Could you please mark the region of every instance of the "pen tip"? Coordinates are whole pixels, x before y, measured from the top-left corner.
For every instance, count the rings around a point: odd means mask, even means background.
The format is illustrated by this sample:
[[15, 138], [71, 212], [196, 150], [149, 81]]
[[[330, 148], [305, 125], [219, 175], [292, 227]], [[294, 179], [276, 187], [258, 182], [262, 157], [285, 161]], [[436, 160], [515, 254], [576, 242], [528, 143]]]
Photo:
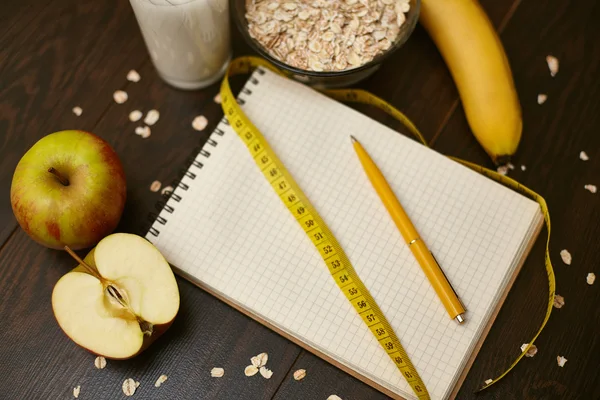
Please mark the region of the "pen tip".
[[354, 136], [350, 135], [350, 136], [352, 143], [357, 142], [356, 138]]

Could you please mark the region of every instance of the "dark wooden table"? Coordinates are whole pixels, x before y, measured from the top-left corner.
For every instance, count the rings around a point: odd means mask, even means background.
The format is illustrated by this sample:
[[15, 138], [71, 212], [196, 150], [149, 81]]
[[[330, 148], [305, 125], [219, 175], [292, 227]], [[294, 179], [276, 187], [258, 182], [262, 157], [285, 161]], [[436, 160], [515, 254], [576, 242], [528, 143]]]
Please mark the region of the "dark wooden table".
[[[10, 208], [9, 189], [16, 162], [35, 141], [52, 132], [72, 128], [92, 131], [111, 142], [123, 161], [128, 181], [128, 203], [118, 230], [143, 234], [147, 216], [161, 196], [148, 190], [154, 179], [167, 184], [177, 178], [179, 169], [193, 148], [203, 143], [223, 113], [213, 99], [219, 84], [197, 92], [182, 92], [168, 87], [155, 74], [129, 4], [126, 0], [22, 0], [3, 3], [0, 13], [0, 350], [0, 399], [71, 399], [73, 387], [81, 385], [80, 399], [124, 399], [120, 384], [129, 377], [142, 382], [133, 399], [325, 399], [334, 392], [344, 399], [384, 399], [383, 395], [310, 354], [179, 278], [182, 310], [171, 329], [148, 350], [133, 360], [110, 363], [101, 371], [93, 366], [94, 357], [75, 345], [60, 330], [52, 314], [50, 296], [55, 281], [75, 265], [66, 253], [36, 245], [18, 226]], [[536, 343], [539, 351], [535, 357], [525, 359], [501, 382], [480, 394], [473, 394], [483, 381], [506, 368], [536, 331], [543, 318], [547, 286], [543, 263], [544, 239], [540, 237], [506, 301], [457, 398], [462, 399], [600, 399], [600, 282], [590, 287], [585, 279], [588, 272], [600, 273], [600, 196], [582, 189], [587, 183], [600, 184], [600, 4], [595, 0], [566, 1], [552, 0], [483, 0], [483, 5], [500, 33], [511, 62], [524, 113], [524, 135], [510, 175], [546, 197], [552, 214], [551, 255], [555, 265], [558, 293], [565, 297], [566, 306], [553, 312], [548, 325]], [[360, 84], [404, 111], [422, 130], [437, 151], [492, 166], [469, 131], [453, 81], [433, 43], [419, 25], [409, 42], [372, 77]], [[147, 140], [135, 135], [127, 114], [132, 110], [158, 108], [162, 116]], [[270, 380], [245, 378], [242, 371], [251, 356], [266, 351], [274, 374]], [[190, 128], [191, 121], [198, 113], [207, 116], [210, 125], [201, 133]], [[560, 72], [551, 78], [544, 58], [549, 53], [560, 59]], [[112, 93], [119, 88], [129, 92], [129, 101], [121, 106], [112, 101]], [[236, 56], [250, 53], [236, 31], [233, 39]], [[573, 255], [572, 266], [563, 264], [558, 253], [566, 247]], [[125, 80], [128, 70], [137, 69], [143, 78], [138, 84]], [[221, 365], [227, 373], [221, 379], [210, 378], [210, 369]], [[307, 369], [307, 377], [298, 383], [290, 377], [297, 368]], [[170, 377], [160, 389], [152, 385], [161, 373]], [[539, 106], [536, 101], [537, 93], [548, 93], [548, 102]], [[558, 354], [569, 359], [563, 369], [556, 364]], [[84, 109], [79, 118], [70, 111], [75, 105]], [[586, 163], [578, 158], [582, 149], [591, 156]], [[208, 321], [221, 320], [220, 328], [211, 328]], [[365, 110], [381, 120], [381, 113]]]

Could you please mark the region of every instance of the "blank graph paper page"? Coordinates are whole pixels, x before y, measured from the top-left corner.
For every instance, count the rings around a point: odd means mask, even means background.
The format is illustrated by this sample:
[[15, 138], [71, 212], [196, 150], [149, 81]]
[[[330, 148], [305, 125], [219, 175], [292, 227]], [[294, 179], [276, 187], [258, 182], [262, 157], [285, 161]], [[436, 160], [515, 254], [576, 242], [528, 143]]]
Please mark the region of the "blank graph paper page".
[[[522, 253], [540, 209], [536, 203], [464, 167], [369, 118], [310, 89], [267, 71], [261, 74], [254, 72], [257, 83], [247, 81], [242, 109], [263, 134], [341, 244], [357, 272], [392, 325], [434, 400], [448, 396]], [[410, 387], [332, 279], [321, 256], [254, 163], [248, 150], [230, 126], [221, 122], [204, 149], [207, 153], [196, 156], [203, 168], [190, 167], [196, 178], [182, 177], [187, 191], [178, 186], [168, 204], [175, 210], [159, 214], [168, 222], [153, 224], [160, 234], [147, 236], [177, 269], [297, 338], [392, 391], [409, 398], [415, 398]], [[467, 323], [462, 326], [451, 320], [368, 180], [353, 149], [349, 135], [355, 136], [375, 160], [456, 290], [467, 310]]]

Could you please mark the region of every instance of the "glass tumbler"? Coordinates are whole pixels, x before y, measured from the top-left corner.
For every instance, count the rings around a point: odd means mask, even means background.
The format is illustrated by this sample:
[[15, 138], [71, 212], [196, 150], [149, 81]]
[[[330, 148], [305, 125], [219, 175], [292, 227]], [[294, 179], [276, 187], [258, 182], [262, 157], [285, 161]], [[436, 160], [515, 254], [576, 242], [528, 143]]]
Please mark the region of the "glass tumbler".
[[129, 0], [155, 69], [164, 81], [176, 88], [187, 90], [199, 89], [211, 85], [222, 77], [231, 59], [231, 50], [228, 0]]

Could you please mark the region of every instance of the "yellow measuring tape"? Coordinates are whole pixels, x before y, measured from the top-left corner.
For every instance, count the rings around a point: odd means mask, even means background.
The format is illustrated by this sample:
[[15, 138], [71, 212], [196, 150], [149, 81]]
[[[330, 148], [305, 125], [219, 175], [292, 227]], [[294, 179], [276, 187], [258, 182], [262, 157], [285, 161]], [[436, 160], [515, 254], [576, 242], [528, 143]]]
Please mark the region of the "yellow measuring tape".
[[[263, 59], [254, 57], [241, 57], [232, 61], [222, 82], [220, 91], [223, 111], [229, 123], [244, 142], [260, 170], [318, 250], [338, 286], [398, 368], [419, 399], [430, 399], [427, 389], [386, 318], [355, 271], [343, 250], [319, 214], [309, 201], [264, 137], [243, 112], [239, 106], [231, 90], [228, 78], [235, 75], [248, 74], [255, 68], [262, 67], [284, 76], [288, 75]], [[450, 157], [452, 159], [538, 202], [542, 210], [547, 227], [547, 236], [545, 262], [549, 285], [549, 299], [545, 318], [539, 330], [526, 348], [504, 373], [486, 384], [481, 390], [490, 386], [506, 375], [521, 359], [542, 331], [551, 314], [555, 290], [555, 278], [549, 254], [550, 226], [550, 216], [545, 200], [540, 196], [512, 179], [480, 166], [466, 161]], [[322, 93], [338, 101], [346, 101], [372, 105], [381, 109], [405, 125], [422, 144], [427, 147], [427, 143], [419, 131], [406, 116], [383, 100], [363, 90], [347, 89], [321, 90]]]

